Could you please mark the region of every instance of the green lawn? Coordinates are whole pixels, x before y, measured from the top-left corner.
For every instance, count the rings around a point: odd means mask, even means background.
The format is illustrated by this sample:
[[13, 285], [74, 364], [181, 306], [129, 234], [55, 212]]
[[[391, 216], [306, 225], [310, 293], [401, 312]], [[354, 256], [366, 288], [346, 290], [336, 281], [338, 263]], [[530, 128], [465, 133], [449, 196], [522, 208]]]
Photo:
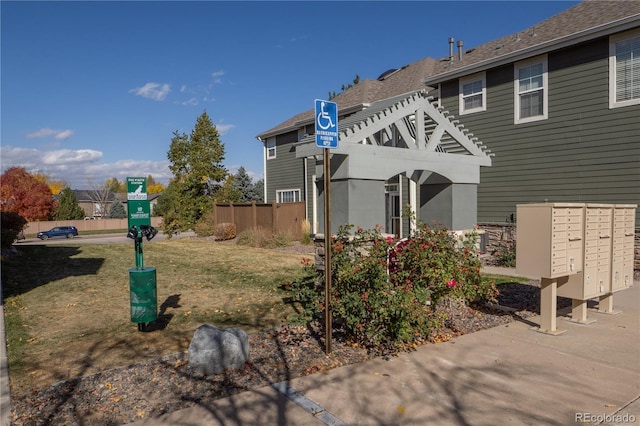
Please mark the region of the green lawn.
[[159, 321], [153, 325], [154, 331], [141, 333], [130, 318], [129, 268], [136, 266], [132, 244], [80, 244], [18, 246], [19, 256], [2, 259], [2, 281], [5, 300], [5, 320], [11, 382], [14, 389], [22, 391], [43, 386], [57, 381], [186, 349], [196, 328], [205, 323], [228, 327], [240, 327], [251, 333], [282, 326], [293, 311], [291, 305], [283, 303], [284, 292], [279, 288], [284, 281], [294, 279], [303, 273], [301, 262], [304, 255], [271, 250], [185, 239], [145, 243], [144, 248], [144, 265], [157, 267], [157, 292]]

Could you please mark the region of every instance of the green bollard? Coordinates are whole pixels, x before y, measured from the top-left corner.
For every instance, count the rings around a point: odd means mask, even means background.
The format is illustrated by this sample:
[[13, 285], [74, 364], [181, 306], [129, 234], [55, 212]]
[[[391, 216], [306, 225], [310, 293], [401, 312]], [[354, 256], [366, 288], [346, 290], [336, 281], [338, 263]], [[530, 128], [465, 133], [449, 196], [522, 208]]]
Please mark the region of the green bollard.
[[157, 319], [157, 298], [156, 271], [156, 267], [144, 267], [142, 268], [133, 268], [129, 269], [130, 281], [130, 295], [131, 321], [137, 323], [139, 331], [142, 331], [144, 324], [152, 322]]

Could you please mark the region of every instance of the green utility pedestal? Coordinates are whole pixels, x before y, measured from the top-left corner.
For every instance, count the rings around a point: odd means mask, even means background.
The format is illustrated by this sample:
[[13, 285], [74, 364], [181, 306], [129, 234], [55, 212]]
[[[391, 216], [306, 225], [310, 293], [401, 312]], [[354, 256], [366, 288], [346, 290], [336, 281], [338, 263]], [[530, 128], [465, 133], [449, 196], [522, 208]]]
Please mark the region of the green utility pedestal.
[[133, 268], [129, 269], [130, 281], [130, 295], [131, 317], [132, 322], [138, 323], [138, 328], [141, 332], [145, 324], [157, 320], [157, 298], [156, 271], [156, 267], [144, 267], [142, 268]]

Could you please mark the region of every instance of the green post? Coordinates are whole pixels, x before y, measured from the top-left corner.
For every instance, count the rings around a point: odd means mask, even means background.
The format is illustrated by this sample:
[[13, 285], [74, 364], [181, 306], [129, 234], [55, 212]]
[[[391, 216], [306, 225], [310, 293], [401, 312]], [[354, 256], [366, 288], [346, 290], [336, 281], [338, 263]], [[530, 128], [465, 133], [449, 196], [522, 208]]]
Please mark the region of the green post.
[[143, 331], [145, 324], [157, 320], [157, 300], [156, 269], [152, 267], [145, 267], [144, 263], [142, 238], [152, 239], [156, 234], [155, 228], [151, 227], [150, 212], [150, 204], [147, 196], [146, 185], [146, 177], [127, 177], [128, 232], [127, 237], [134, 239], [135, 268], [129, 269], [130, 283], [130, 297], [131, 321], [138, 324], [138, 331]]

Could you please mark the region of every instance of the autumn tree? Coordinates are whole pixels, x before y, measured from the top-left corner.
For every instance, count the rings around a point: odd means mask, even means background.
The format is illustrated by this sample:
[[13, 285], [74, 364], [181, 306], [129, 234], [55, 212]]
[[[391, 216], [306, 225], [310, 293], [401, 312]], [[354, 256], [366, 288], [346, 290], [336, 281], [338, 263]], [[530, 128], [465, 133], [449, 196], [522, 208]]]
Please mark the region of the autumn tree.
[[127, 182], [125, 181], [121, 182], [115, 177], [110, 177], [112, 178], [108, 178], [105, 182], [104, 187], [109, 189], [109, 191], [113, 193], [126, 192], [127, 190]]
[[33, 174], [36, 179], [44, 183], [50, 188], [51, 194], [56, 195], [60, 193], [64, 188], [69, 185], [63, 180], [56, 180], [44, 173], [38, 172]]
[[165, 188], [163, 184], [159, 182], [156, 182], [154, 178], [150, 175], [148, 175], [146, 179], [147, 179], [147, 193], [150, 194], [155, 194], [163, 192]]
[[60, 192], [58, 199], [58, 206], [55, 211], [53, 216], [54, 220], [72, 220], [83, 219], [85, 216], [85, 212], [80, 206], [74, 193], [71, 189], [67, 187]]
[[57, 204], [54, 200], [48, 186], [43, 182], [37, 179], [21, 167], [11, 167], [4, 172], [0, 177], [0, 210], [15, 213], [30, 221], [44, 220], [48, 220], [51, 216]]
[[171, 188], [170, 195], [167, 199], [173, 204], [165, 213], [163, 224], [165, 232], [170, 236], [174, 231], [192, 229], [197, 222], [211, 209], [213, 200], [217, 191], [221, 189], [227, 177], [228, 173], [222, 163], [225, 152], [224, 145], [220, 140], [218, 131], [205, 111], [197, 120], [195, 126], [190, 135], [183, 133], [174, 132], [167, 158], [171, 163], [169, 167], [174, 177], [166, 192]]

